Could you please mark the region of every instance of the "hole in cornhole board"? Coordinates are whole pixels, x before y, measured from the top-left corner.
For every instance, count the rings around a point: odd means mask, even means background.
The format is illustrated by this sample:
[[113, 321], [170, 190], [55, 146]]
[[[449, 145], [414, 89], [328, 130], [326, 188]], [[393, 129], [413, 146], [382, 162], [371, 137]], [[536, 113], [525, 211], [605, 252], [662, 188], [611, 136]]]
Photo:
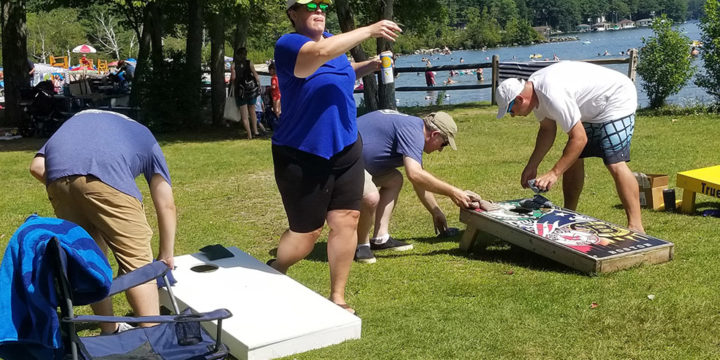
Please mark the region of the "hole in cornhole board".
[[520, 207], [517, 207], [509, 210], [516, 213], [524, 214], [528, 214], [532, 212], [532, 211], [533, 210]]
[[205, 264], [201, 265], [198, 265], [190, 268], [190, 270], [195, 272], [202, 273], [212, 272], [218, 269], [218, 266], [210, 264]]

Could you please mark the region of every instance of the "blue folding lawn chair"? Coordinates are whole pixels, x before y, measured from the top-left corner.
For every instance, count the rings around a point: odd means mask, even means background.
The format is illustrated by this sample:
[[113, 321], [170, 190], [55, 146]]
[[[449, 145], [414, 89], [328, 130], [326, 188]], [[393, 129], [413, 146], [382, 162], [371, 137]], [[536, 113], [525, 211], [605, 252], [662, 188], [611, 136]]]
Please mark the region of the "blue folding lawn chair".
[[[31, 216], [16, 232], [9, 244], [0, 269], [0, 280], [10, 279], [12, 295], [0, 291], [0, 306], [9, 306], [7, 310], [0, 309], [0, 357], [6, 359], [169, 359], [224, 359], [228, 353], [226, 346], [221, 342], [222, 320], [233, 316], [226, 308], [196, 315], [190, 308], [179, 314], [167, 275], [168, 267], [163, 262], [154, 262], [111, 281], [112, 272], [101, 251], [87, 233], [78, 226], [63, 220]], [[95, 302], [154, 279], [163, 279], [173, 304], [177, 314], [145, 317], [85, 316], [74, 316], [73, 306]], [[152, 327], [140, 327], [110, 335], [83, 337], [77, 336], [76, 323], [123, 322], [160, 323]], [[199, 324], [204, 321], [218, 321], [215, 341]], [[18, 299], [28, 299], [44, 294], [42, 301], [32, 300], [30, 304], [21, 304]], [[41, 267], [42, 271], [27, 268], [28, 263]], [[16, 315], [17, 310], [37, 315]], [[39, 317], [43, 320], [41, 324], [33, 324]], [[14, 274], [10, 266], [19, 267]], [[31, 297], [16, 293], [33, 293]], [[59, 320], [56, 310], [60, 307]], [[40, 331], [32, 331], [40, 325]]]

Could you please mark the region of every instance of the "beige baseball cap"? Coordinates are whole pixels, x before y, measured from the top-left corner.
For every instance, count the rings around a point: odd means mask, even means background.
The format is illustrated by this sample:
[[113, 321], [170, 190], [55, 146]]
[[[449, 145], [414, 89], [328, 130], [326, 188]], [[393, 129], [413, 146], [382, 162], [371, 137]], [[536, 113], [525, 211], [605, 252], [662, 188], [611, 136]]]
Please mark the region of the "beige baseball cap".
[[448, 114], [444, 112], [436, 112], [428, 115], [423, 118], [426, 124], [431, 124], [444, 134], [447, 138], [450, 146], [453, 150], [457, 150], [456, 144], [454, 138], [454, 137], [457, 132], [457, 126], [452, 117]]
[[[287, 0], [286, 3], [286, 9], [290, 9], [291, 7], [297, 3], [298, 4], [306, 4], [314, 1], [312, 0]], [[323, 0], [323, 2], [328, 4], [332, 4], [332, 1], [330, 0]]]
[[500, 84], [496, 90], [496, 97], [498, 105], [498, 113], [497, 118], [499, 119], [503, 117], [507, 112], [509, 104], [522, 92], [525, 86], [525, 80], [521, 80], [516, 78], [509, 78], [500, 83]]

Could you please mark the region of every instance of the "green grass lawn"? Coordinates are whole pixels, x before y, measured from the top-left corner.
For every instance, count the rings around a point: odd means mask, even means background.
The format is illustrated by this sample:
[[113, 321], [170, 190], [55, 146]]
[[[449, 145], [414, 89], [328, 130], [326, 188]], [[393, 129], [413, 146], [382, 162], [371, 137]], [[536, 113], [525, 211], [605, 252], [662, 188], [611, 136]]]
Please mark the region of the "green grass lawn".
[[[460, 237], [436, 239], [430, 217], [406, 181], [391, 227], [392, 236], [414, 244], [414, 250], [400, 253], [377, 253], [378, 263], [370, 265], [353, 264], [346, 298], [363, 319], [362, 339], [292, 356], [298, 359], [541, 359], [699, 359], [720, 358], [720, 283], [717, 276], [720, 265], [720, 219], [643, 210], [643, 220], [647, 233], [675, 243], [675, 258], [670, 262], [590, 277], [516, 247], [498, 246], [466, 255], [457, 248]], [[268, 259], [287, 223], [274, 181], [269, 140], [243, 140], [236, 129], [171, 135], [159, 137], [170, 168], [178, 209], [177, 255], [192, 253], [208, 243], [236, 246], [264, 262]], [[447, 150], [425, 156], [425, 168], [442, 179], [495, 201], [531, 196], [531, 192], [519, 186], [520, 175], [533, 148], [538, 125], [532, 117], [495, 119], [495, 107], [476, 104], [442, 108], [454, 116], [460, 130], [457, 136], [458, 151]], [[660, 116], [654, 117], [638, 115], [630, 165], [633, 171], [669, 174], [672, 187], [678, 171], [720, 164], [718, 153], [719, 115]], [[0, 244], [4, 248], [13, 232], [30, 213], [53, 216], [43, 186], [31, 177], [27, 169], [32, 156], [43, 140], [20, 140], [0, 143], [0, 193]], [[586, 185], [577, 211], [624, 226], [626, 221], [611, 178], [600, 159], [586, 160]], [[290, 269], [287, 275], [327, 297], [329, 284], [325, 233], [310, 256]], [[451, 226], [465, 229], [458, 219], [458, 209], [446, 197], [437, 197]], [[538, 171], [547, 170], [558, 159], [567, 137], [559, 133], [555, 146]], [[144, 180], [139, 181], [151, 225], [156, 229], [154, 212]], [[720, 207], [720, 201], [698, 194], [699, 210]], [[559, 185], [546, 196], [559, 205], [563, 203]], [[117, 297], [117, 313], [130, 311], [123, 298]], [[421, 115], [434, 109], [416, 108], [405, 111]]]

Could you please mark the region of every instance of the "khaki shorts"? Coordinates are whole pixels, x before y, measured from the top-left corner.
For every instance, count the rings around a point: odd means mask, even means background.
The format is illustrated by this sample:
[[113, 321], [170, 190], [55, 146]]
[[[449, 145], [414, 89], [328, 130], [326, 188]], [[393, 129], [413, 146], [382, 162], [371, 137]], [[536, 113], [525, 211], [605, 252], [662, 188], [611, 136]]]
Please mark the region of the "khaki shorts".
[[92, 176], [70, 176], [53, 181], [47, 188], [48, 196], [57, 217], [73, 222], [84, 228], [107, 254], [107, 248], [111, 248], [119, 267], [119, 274], [123, 274], [136, 269], [152, 262], [153, 256], [150, 242], [152, 235], [152, 231], [147, 221], [142, 203], [134, 197], [121, 192], [113, 188]]
[[364, 197], [368, 194], [374, 193], [378, 193], [378, 187], [380, 187], [388, 180], [398, 175], [403, 176], [397, 169], [393, 169], [375, 176], [371, 175], [367, 170], [364, 171], [365, 179], [364, 183], [363, 196]]

